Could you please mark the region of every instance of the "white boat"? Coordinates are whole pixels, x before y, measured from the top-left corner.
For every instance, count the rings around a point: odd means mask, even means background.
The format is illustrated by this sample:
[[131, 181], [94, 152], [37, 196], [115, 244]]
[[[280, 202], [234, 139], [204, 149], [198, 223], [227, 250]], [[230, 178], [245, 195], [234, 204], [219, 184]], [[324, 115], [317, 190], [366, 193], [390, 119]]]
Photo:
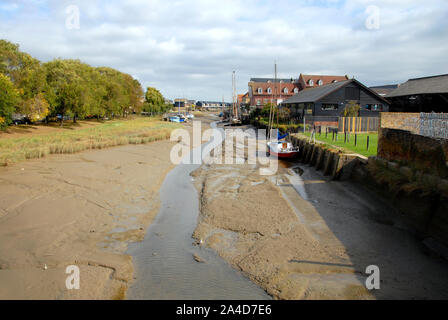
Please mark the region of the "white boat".
[[271, 155], [278, 156], [276, 157], [286, 159], [295, 157], [299, 154], [299, 150], [298, 148], [293, 146], [290, 142], [282, 141], [272, 141], [274, 142], [269, 142], [267, 143], [268, 149], [268, 153]]

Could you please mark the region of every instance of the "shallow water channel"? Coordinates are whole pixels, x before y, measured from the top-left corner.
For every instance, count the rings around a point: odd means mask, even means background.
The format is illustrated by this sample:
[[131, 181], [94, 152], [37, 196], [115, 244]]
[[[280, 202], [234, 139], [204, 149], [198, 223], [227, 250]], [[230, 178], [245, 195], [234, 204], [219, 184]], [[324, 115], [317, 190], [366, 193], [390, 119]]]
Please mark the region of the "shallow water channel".
[[[185, 299], [200, 300], [215, 299], [234, 300], [247, 299], [251, 300], [271, 298], [267, 293], [229, 265], [212, 250], [195, 245], [192, 235], [196, 226], [199, 213], [199, 198], [190, 173], [201, 166], [193, 164], [179, 164], [166, 177], [160, 190], [161, 207], [158, 215], [149, 228], [143, 242], [130, 245], [127, 253], [133, 256], [136, 278], [127, 293], [128, 299]], [[193, 253], [198, 255], [206, 262], [200, 263], [194, 260]], [[216, 128], [216, 124], [212, 123], [212, 127]]]

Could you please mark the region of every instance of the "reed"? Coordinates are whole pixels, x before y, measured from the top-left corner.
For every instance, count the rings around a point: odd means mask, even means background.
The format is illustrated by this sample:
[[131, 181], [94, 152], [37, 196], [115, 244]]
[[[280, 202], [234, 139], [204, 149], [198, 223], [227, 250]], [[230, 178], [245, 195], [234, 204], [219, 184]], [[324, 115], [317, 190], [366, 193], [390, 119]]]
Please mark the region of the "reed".
[[81, 128], [77, 130], [69, 131], [63, 129], [59, 132], [50, 134], [30, 136], [26, 136], [19, 138], [0, 138], [0, 166], [5, 166], [29, 159], [42, 158], [51, 154], [72, 154], [87, 150], [96, 150], [129, 144], [144, 144], [169, 138], [172, 130], [182, 126], [179, 124], [164, 122], [157, 118], [137, 118], [130, 120], [117, 120], [111, 121], [92, 127]]

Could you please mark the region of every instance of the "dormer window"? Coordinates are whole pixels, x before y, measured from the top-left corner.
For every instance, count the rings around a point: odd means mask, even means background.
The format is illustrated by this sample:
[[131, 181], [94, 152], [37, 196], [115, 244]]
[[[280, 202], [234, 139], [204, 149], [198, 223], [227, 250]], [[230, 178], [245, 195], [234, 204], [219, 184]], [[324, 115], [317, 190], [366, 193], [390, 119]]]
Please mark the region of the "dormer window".
[[283, 91], [284, 94], [288, 94], [288, 92], [289, 92], [287, 88], [284, 88]]
[[267, 91], [268, 94], [272, 94], [272, 89], [270, 88], [268, 88]]
[[333, 80], [332, 83], [337, 83], [338, 81], [337, 80]]
[[311, 78], [308, 82], [309, 87], [310, 86], [314, 86], [314, 82]]
[[294, 94], [298, 94], [299, 93], [299, 89], [298, 88], [294, 88]]
[[318, 85], [321, 86], [323, 85], [323, 81], [322, 80], [318, 80]]
[[280, 80], [280, 83], [283, 83], [283, 80]]
[[271, 80], [268, 80], [267, 83], [271, 83]]
[[258, 94], [262, 94], [262, 88], [258, 88], [257, 90]]

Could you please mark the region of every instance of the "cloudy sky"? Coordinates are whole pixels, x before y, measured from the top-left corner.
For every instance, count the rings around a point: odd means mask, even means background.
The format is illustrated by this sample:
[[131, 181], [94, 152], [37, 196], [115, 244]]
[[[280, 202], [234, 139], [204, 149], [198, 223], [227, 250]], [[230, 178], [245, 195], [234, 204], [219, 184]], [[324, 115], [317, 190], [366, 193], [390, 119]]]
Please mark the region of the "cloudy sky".
[[57, 57], [76, 58], [95, 66], [110, 66], [133, 75], [145, 86], [156, 86], [168, 98], [184, 97], [192, 99], [231, 100], [231, 72], [236, 69], [238, 92], [247, 92], [247, 83], [251, 77], [269, 77], [273, 75], [273, 64], [277, 61], [280, 77], [297, 78], [300, 73], [349, 75], [368, 85], [388, 84], [402, 82], [410, 78], [444, 73], [448, 73], [448, 0], [259, 0], [198, 0], [192, 1], [150, 0], [14, 0], [0, 0], [0, 37], [19, 44], [23, 50], [45, 62]]

